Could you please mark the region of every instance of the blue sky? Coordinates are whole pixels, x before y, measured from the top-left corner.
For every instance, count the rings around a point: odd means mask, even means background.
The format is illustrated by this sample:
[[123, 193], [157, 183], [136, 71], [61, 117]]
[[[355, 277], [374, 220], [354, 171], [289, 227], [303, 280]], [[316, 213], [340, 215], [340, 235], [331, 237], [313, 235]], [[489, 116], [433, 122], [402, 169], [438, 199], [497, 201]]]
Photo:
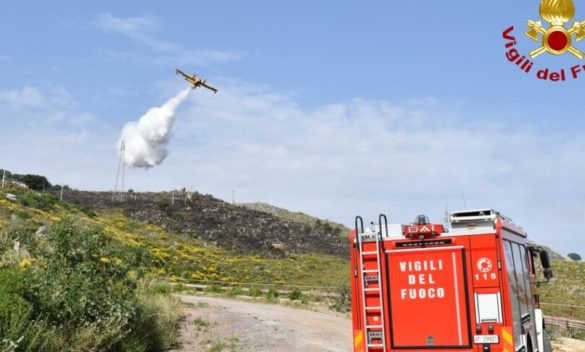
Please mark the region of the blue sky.
[[[506, 213], [526, 228], [532, 237], [565, 253], [576, 250], [585, 255], [585, 241], [579, 229], [585, 221], [585, 194], [582, 181], [585, 170], [585, 125], [582, 116], [584, 78], [562, 82], [545, 82], [523, 72], [506, 60], [502, 31], [514, 24], [518, 50], [525, 54], [539, 45], [523, 35], [526, 19], [538, 20], [538, 2], [322, 1], [275, 2], [271, 1], [176, 1], [171, 4], [157, 1], [14, 1], [3, 4], [0, 19], [0, 168], [47, 175], [51, 181], [82, 189], [112, 190], [116, 171], [116, 144], [123, 126], [178, 93], [186, 84], [174, 74], [175, 66], [202, 76], [221, 90], [217, 96], [197, 89], [179, 109], [168, 159], [152, 170], [128, 170], [127, 185], [137, 190], [160, 190], [188, 187], [229, 200], [234, 189], [238, 201], [262, 201], [350, 224], [355, 214], [373, 218], [386, 211], [395, 222], [407, 222], [421, 211], [440, 221], [444, 209], [462, 209], [464, 192], [467, 207], [494, 207]], [[582, 62], [574, 57], [543, 55], [533, 60], [536, 67], [565, 68]], [[585, 1], [576, 1], [576, 20], [585, 20]], [[585, 51], [585, 40], [574, 45]]]

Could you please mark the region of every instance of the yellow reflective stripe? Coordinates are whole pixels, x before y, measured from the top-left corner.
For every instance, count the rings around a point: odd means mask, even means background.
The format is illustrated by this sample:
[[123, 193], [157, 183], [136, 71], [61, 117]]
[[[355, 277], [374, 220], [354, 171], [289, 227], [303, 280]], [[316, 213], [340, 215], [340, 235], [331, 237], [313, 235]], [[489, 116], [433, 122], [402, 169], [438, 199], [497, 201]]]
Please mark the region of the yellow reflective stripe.
[[513, 343], [513, 337], [511, 331], [511, 327], [503, 327], [502, 330], [503, 350], [503, 352], [514, 352]]
[[504, 341], [511, 345], [513, 344], [513, 338], [511, 334], [510, 333], [507, 328], [503, 328], [502, 331], [502, 337]]
[[360, 330], [359, 329], [354, 339], [354, 346], [356, 347], [362, 343], [363, 341], [363, 332]]

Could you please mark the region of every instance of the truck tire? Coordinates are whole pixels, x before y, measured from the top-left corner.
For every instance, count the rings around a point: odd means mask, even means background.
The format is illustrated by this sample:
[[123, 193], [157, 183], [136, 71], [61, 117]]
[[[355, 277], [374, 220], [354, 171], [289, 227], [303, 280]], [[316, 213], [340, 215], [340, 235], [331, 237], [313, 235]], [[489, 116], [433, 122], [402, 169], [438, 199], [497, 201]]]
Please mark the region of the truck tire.
[[551, 340], [549, 336], [546, 331], [543, 331], [543, 352], [551, 352], [553, 351], [552, 348]]

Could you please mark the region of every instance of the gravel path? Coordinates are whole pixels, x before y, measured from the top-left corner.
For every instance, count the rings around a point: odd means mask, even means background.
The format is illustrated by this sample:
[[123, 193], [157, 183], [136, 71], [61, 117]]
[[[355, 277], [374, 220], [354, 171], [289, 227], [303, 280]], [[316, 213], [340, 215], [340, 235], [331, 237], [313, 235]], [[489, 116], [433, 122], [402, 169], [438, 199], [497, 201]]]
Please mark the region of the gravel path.
[[581, 352], [585, 351], [585, 341], [561, 337], [556, 341], [552, 342], [554, 352]]
[[[203, 296], [180, 295], [176, 296], [186, 305], [185, 311], [186, 317], [181, 326], [180, 336], [183, 346], [173, 352], [221, 352], [241, 351], [246, 352], [290, 352], [294, 351], [311, 352], [348, 352], [352, 351], [351, 320], [344, 316], [330, 312], [318, 312], [279, 305]], [[553, 341], [553, 351], [558, 352], [585, 352], [585, 341], [563, 338]]]
[[318, 312], [282, 306], [283, 305], [255, 303], [211, 297], [181, 295], [177, 297], [187, 305], [186, 312], [187, 316], [181, 327], [182, 348], [175, 351], [222, 351], [289, 352], [293, 351], [346, 352], [351, 351], [351, 319], [331, 312]]

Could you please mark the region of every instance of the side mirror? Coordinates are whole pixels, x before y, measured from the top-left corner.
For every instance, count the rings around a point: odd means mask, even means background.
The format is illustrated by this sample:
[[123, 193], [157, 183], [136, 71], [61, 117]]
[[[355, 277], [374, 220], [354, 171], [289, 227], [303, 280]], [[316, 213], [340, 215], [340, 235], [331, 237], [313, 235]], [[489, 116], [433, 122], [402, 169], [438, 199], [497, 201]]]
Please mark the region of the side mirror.
[[546, 268], [543, 273], [545, 278], [546, 278], [547, 282], [551, 279], [552, 279], [554, 275], [552, 270], [550, 268]]
[[550, 272], [551, 263], [550, 265], [550, 259], [548, 253], [545, 249], [541, 248], [539, 252], [540, 256], [540, 260], [542, 265], [545, 270], [545, 272], [548, 268]]
[[550, 258], [547, 251], [543, 247], [530, 246], [529, 249], [531, 254], [533, 258], [539, 256], [543, 271], [543, 275], [546, 281], [541, 281], [535, 283], [538, 286], [543, 283], [548, 283], [554, 276], [552, 271], [551, 266]]
[[554, 276], [551, 267], [550, 259], [547, 251], [543, 248], [539, 248], [539, 255], [540, 259], [543, 269], [543, 274], [545, 279], [546, 279], [545, 283], [548, 283], [553, 276]]

